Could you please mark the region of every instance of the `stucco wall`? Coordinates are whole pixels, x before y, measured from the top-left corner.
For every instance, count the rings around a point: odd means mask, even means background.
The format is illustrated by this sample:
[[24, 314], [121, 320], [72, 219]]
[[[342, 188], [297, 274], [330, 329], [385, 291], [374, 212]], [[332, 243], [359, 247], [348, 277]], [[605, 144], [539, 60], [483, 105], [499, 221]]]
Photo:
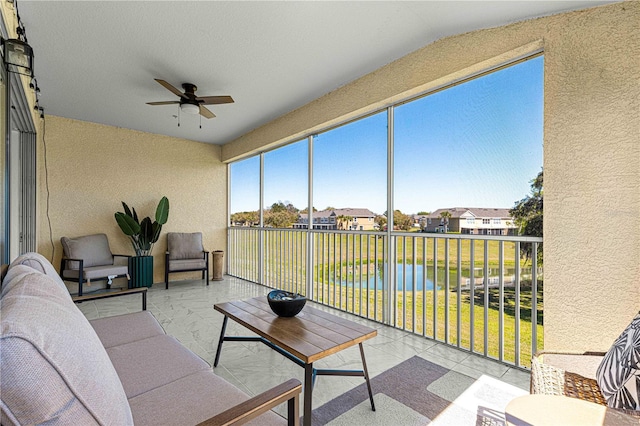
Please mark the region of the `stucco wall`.
[[312, 102], [222, 147], [222, 160], [228, 161], [278, 145], [415, 94], [502, 63], [537, 49], [543, 49], [545, 56], [544, 168], [545, 172], [545, 237], [544, 293], [545, 349], [605, 350], [640, 308], [640, 24], [640, 2], [625, 2], [537, 19], [445, 38], [429, 45]]
[[[62, 249], [59, 241], [62, 236], [71, 237], [96, 233], [107, 233], [113, 253], [134, 254], [130, 244], [115, 222], [114, 213], [122, 210], [121, 200], [135, 208], [140, 216], [149, 216], [153, 219], [158, 201], [165, 194], [170, 202], [169, 219], [154, 250], [154, 282], [163, 282], [166, 232], [203, 232], [204, 245], [207, 250], [226, 249], [226, 165], [220, 162], [220, 146], [52, 116], [46, 116], [46, 129], [38, 134], [45, 135], [50, 196], [50, 215], [55, 254], [54, 265], [59, 268]], [[51, 246], [46, 211], [46, 187], [42, 138], [39, 142], [39, 228], [38, 251], [51, 259]], [[198, 278], [200, 273], [171, 274], [171, 279]]]

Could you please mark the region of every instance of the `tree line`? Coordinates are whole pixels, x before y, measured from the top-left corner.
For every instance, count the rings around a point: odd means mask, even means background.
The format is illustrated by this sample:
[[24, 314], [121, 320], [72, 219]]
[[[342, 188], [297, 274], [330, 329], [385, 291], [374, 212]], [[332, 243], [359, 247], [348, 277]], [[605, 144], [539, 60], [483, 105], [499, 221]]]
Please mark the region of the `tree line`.
[[[298, 209], [292, 204], [279, 201], [264, 210], [264, 225], [269, 227], [282, 228], [290, 228], [293, 224], [298, 222], [299, 215], [308, 213], [308, 209]], [[244, 226], [257, 226], [259, 223], [259, 211], [250, 211], [238, 212], [231, 214], [231, 221], [232, 225], [237, 224]], [[413, 225], [413, 219], [411, 215], [405, 214], [398, 210], [394, 210], [394, 229], [407, 231], [411, 229]], [[337, 225], [339, 229], [347, 229], [347, 224], [353, 220], [353, 217], [344, 215], [336, 216]], [[374, 221], [378, 226], [380, 230], [386, 229], [387, 222], [386, 211], [384, 214], [375, 216]], [[338, 209], [329, 206], [322, 211]], [[313, 211], [318, 211], [314, 206]]]
[[[540, 171], [536, 177], [531, 181], [531, 193], [515, 203], [514, 207], [510, 209], [510, 214], [518, 228], [518, 233], [522, 235], [543, 237], [543, 171]], [[277, 201], [264, 211], [264, 225], [269, 227], [282, 228], [288, 228], [298, 221], [299, 215], [309, 212], [306, 208], [301, 210], [288, 202]], [[231, 224], [240, 224], [244, 226], [255, 226], [259, 224], [259, 211], [246, 211], [231, 214]], [[394, 210], [394, 229], [406, 231], [412, 229], [414, 222], [413, 217], [398, 210]], [[387, 224], [387, 211], [380, 215], [376, 215], [374, 220], [380, 230], [386, 230]], [[346, 229], [347, 225], [353, 218], [349, 216], [340, 215], [336, 218], [339, 229]], [[444, 220], [445, 232], [451, 216], [449, 212], [443, 212], [439, 217]], [[523, 245], [523, 255], [529, 259], [532, 255], [530, 245]], [[542, 263], [542, 247], [540, 246], [538, 253], [538, 262]], [[424, 216], [430, 213], [423, 211], [417, 214]], [[328, 207], [324, 210], [337, 210], [333, 207]], [[317, 212], [315, 206], [312, 211]]]

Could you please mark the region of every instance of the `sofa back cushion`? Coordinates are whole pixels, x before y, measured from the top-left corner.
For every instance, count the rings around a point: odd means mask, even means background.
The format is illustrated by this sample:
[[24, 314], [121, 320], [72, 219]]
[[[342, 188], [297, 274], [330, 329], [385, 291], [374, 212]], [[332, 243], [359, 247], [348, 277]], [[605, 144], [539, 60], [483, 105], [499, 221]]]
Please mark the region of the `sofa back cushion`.
[[[68, 258], [81, 259], [84, 261], [83, 266], [87, 267], [109, 265], [113, 265], [113, 256], [111, 252], [106, 234], [95, 234], [93, 235], [83, 236], [74, 238], [62, 237], [61, 240], [64, 252], [64, 256]], [[69, 262], [67, 266], [71, 269], [79, 269], [79, 262]]]
[[199, 232], [195, 233], [167, 233], [167, 249], [169, 253], [169, 260], [194, 259], [199, 259], [203, 258], [203, 252], [204, 250], [202, 240], [202, 233]]
[[11, 266], [3, 283], [1, 298], [0, 345], [2, 356], [0, 367], [0, 406], [3, 424], [36, 424], [45, 423], [68, 424], [98, 424], [129, 425], [133, 423], [131, 412], [121, 383], [106, 351], [88, 321], [71, 300], [66, 290], [61, 288], [52, 278], [24, 265]]
[[52, 278], [57, 283], [66, 291], [66, 287], [63, 281], [60, 277], [55, 269], [45, 257], [38, 253], [33, 252], [29, 252], [19, 256], [12, 262], [10, 267], [13, 267], [17, 265], [25, 265]]

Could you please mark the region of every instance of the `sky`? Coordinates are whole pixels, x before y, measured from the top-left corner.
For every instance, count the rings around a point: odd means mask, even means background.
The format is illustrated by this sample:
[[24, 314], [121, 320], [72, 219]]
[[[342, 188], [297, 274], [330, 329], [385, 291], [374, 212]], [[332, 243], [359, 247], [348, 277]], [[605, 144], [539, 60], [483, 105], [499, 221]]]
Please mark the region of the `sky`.
[[[509, 208], [530, 193], [530, 182], [543, 168], [543, 56], [535, 58], [398, 106], [394, 107], [394, 208], [408, 214], [452, 207], [476, 207]], [[384, 111], [314, 136], [313, 149], [313, 205], [320, 210], [328, 207], [343, 208], [367, 208], [379, 215], [387, 210], [387, 113]], [[305, 139], [264, 154], [264, 180], [265, 208], [278, 201], [289, 202], [300, 209], [308, 206], [308, 141]], [[259, 206], [259, 156], [231, 164], [231, 212], [258, 210]]]

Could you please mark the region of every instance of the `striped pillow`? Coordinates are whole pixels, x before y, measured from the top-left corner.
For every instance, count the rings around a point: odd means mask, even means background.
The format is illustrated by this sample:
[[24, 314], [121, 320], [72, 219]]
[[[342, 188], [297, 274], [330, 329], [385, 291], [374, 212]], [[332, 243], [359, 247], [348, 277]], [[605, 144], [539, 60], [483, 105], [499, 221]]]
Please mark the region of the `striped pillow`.
[[609, 407], [636, 410], [640, 410], [640, 312], [613, 344], [604, 357], [597, 370], [597, 381], [601, 391]]

